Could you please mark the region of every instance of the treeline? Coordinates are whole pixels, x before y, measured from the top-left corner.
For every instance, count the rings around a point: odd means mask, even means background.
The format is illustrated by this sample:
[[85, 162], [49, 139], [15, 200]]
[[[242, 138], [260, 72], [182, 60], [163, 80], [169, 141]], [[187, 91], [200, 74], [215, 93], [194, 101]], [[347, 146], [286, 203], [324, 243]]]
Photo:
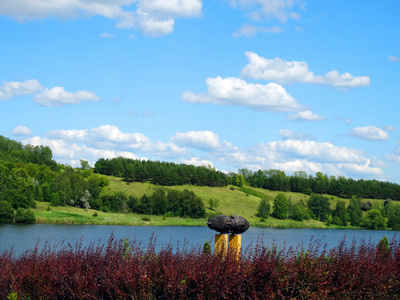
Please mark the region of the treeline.
[[121, 177], [128, 182], [150, 182], [156, 185], [168, 186], [179, 185], [194, 185], [199, 186], [222, 187], [227, 185], [227, 179], [225, 174], [214, 169], [203, 166], [197, 166], [182, 164], [177, 164], [170, 162], [164, 162], [145, 160], [137, 160], [120, 157], [116, 158], [110, 159], [99, 159], [95, 164], [94, 172], [96, 173]]
[[310, 195], [313, 193], [326, 194], [344, 198], [350, 198], [355, 195], [360, 198], [400, 200], [400, 185], [388, 182], [383, 182], [376, 180], [356, 180], [342, 176], [328, 176], [318, 171], [315, 176], [309, 175], [303, 171], [297, 171], [291, 176], [286, 175], [284, 171], [276, 170], [261, 170], [254, 172], [247, 169], [241, 169], [238, 174], [230, 174], [230, 182], [235, 185], [239, 186], [246, 184], [253, 187], [266, 189], [275, 191], [296, 192], [302, 193]]
[[[361, 199], [355, 196], [352, 197], [347, 208], [345, 202], [340, 200], [336, 202], [335, 210], [330, 208], [330, 202], [329, 198], [319, 194], [312, 194], [307, 202], [301, 200], [293, 205], [291, 199], [286, 197], [284, 193], [279, 193], [274, 199], [272, 207], [267, 199], [262, 199], [259, 204], [257, 216], [261, 217], [261, 221], [270, 216], [280, 219], [291, 219], [299, 221], [313, 219], [324, 222], [328, 225], [332, 225], [346, 226], [351, 225], [357, 227], [364, 227], [368, 229], [382, 229], [391, 228], [394, 230], [400, 230], [400, 205], [395, 204], [390, 200], [386, 200], [383, 205], [377, 205], [374, 207], [370, 201], [361, 201]], [[363, 217], [363, 211], [367, 212]]]
[[56, 167], [57, 163], [53, 160], [52, 156], [52, 152], [50, 148], [46, 146], [41, 146], [23, 145], [20, 143], [0, 135], [0, 160], [2, 161], [14, 163], [31, 163], [41, 165], [46, 165], [50, 167]]
[[129, 212], [150, 215], [163, 215], [167, 217], [175, 217], [204, 218], [206, 215], [205, 206], [202, 199], [193, 192], [186, 189], [182, 191], [160, 188], [158, 188], [150, 195], [145, 194], [139, 198], [132, 195], [128, 196], [122, 192], [115, 192], [112, 194], [103, 194], [92, 208], [106, 212], [110, 211], [115, 212], [121, 212], [125, 213]]

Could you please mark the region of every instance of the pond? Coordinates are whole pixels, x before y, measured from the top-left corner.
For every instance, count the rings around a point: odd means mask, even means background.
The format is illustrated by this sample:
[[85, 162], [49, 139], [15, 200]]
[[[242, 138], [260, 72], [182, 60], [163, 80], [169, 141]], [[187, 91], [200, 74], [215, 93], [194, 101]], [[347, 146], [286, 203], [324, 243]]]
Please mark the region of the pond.
[[[0, 225], [0, 254], [7, 250], [13, 250], [14, 256], [18, 256], [38, 245], [41, 250], [47, 241], [48, 246], [60, 248], [70, 242], [73, 246], [82, 239], [83, 247], [96, 242], [107, 243], [112, 233], [117, 240], [127, 238], [131, 240], [135, 238], [143, 246], [147, 246], [153, 234], [156, 240], [156, 252], [170, 243], [176, 250], [179, 246], [181, 250], [185, 243], [190, 247], [201, 247], [207, 239], [213, 244], [215, 232], [206, 227], [172, 226], [121, 226], [99, 225], [64, 225], [42, 224], [24, 225], [10, 224], [8, 225]], [[281, 248], [285, 247], [295, 247], [303, 245], [307, 248], [311, 240], [320, 242], [322, 246], [326, 245], [328, 249], [338, 246], [339, 242], [345, 238], [348, 245], [355, 239], [358, 243], [364, 239], [376, 243], [385, 235], [390, 241], [395, 237], [398, 243], [400, 237], [396, 231], [383, 231], [340, 229], [285, 229], [252, 227], [242, 235], [242, 249], [255, 246], [261, 239], [264, 246], [270, 246], [274, 244]]]

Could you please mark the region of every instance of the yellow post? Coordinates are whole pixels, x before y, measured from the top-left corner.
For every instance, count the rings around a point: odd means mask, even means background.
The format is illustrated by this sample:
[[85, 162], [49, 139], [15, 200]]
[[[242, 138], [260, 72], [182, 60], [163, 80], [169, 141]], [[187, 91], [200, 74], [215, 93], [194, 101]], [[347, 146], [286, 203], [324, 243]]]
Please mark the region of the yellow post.
[[234, 251], [235, 254], [237, 259], [241, 258], [240, 257], [241, 251], [241, 235], [237, 235], [231, 234], [233, 235], [229, 235], [229, 247], [230, 251]]
[[215, 234], [215, 252], [216, 254], [222, 252], [226, 253], [228, 245], [228, 239], [226, 234]]

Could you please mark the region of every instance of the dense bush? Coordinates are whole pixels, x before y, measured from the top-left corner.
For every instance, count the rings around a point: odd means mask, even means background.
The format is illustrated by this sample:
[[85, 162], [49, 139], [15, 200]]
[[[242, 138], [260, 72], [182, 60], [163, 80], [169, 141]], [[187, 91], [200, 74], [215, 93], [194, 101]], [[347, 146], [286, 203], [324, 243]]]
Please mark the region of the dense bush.
[[28, 209], [18, 208], [16, 212], [15, 219], [15, 223], [23, 223], [32, 224], [36, 222], [36, 220], [34, 214], [31, 210]]
[[223, 259], [222, 254], [214, 255], [200, 248], [189, 250], [185, 247], [175, 252], [171, 244], [156, 254], [153, 238], [147, 247], [142, 247], [134, 242], [116, 241], [111, 237], [107, 245], [82, 247], [79, 243], [75, 247], [69, 246], [57, 251], [49, 247], [40, 252], [37, 248], [15, 259], [9, 251], [0, 255], [0, 300], [13, 296], [19, 299], [186, 299], [399, 299], [400, 291], [400, 248], [397, 240], [384, 247], [362, 241], [358, 247], [354, 242], [348, 247], [344, 240], [335, 248], [329, 251], [320, 248], [318, 243], [311, 243], [307, 249], [282, 249], [257, 246], [244, 252], [241, 259], [230, 253]]
[[14, 219], [14, 212], [13, 208], [11, 204], [5, 201], [0, 201], [0, 224], [3, 223], [13, 223]]

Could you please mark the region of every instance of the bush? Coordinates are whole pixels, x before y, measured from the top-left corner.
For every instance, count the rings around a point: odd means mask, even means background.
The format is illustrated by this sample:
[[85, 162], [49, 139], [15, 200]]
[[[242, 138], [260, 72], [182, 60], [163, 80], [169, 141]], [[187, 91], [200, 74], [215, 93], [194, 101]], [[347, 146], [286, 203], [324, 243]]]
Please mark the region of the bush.
[[367, 228], [377, 230], [382, 229], [382, 230], [386, 228], [386, 221], [384, 217], [382, 215], [380, 211], [376, 209], [371, 209], [373, 210], [368, 211], [366, 216], [362, 223], [362, 226]]
[[35, 223], [36, 220], [34, 214], [31, 210], [28, 209], [18, 208], [15, 217], [15, 223], [22, 223], [31, 224]]
[[266, 199], [261, 199], [259, 206], [257, 210], [258, 211], [257, 216], [263, 218], [268, 218], [270, 214], [270, 206], [271, 208], [269, 201]]
[[13, 223], [14, 219], [14, 210], [12, 206], [9, 202], [4, 201], [0, 201], [0, 223]]
[[10, 294], [18, 295], [18, 299], [192, 299], [399, 299], [400, 289], [400, 241], [392, 241], [387, 248], [363, 241], [359, 243], [347, 243], [343, 241], [334, 249], [326, 251], [318, 244], [312, 243], [306, 248], [300, 247], [296, 249], [278, 249], [273, 245], [268, 248], [261, 245], [242, 253], [239, 261], [234, 251], [225, 255], [210, 255], [209, 247], [178, 250], [171, 246], [156, 253], [154, 239], [151, 239], [147, 247], [142, 246], [134, 239], [117, 241], [110, 237], [108, 244], [82, 248], [79, 243], [74, 247], [66, 247], [58, 251], [49, 247], [40, 252], [36, 249], [25, 253], [16, 258], [6, 252], [0, 255], [0, 299], [6, 299]]

